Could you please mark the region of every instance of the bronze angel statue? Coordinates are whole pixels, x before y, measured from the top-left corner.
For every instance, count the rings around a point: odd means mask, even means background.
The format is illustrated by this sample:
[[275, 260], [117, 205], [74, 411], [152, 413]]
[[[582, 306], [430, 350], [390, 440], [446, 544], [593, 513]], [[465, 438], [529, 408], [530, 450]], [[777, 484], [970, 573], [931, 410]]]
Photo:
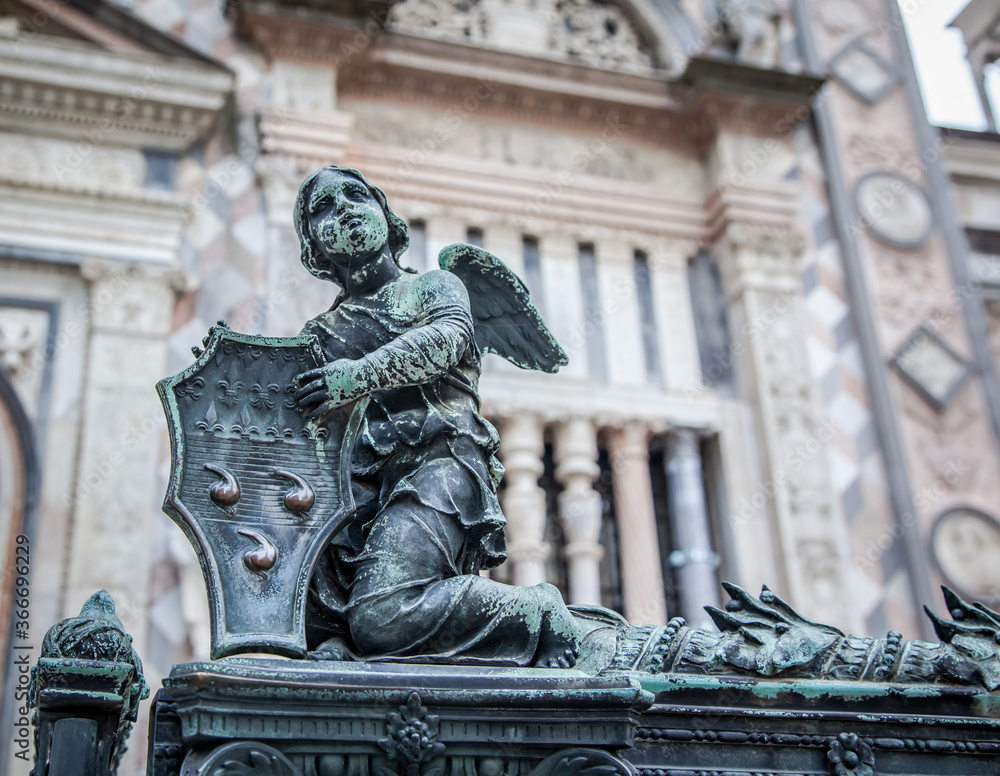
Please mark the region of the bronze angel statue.
[[369, 399], [352, 458], [352, 491], [357, 510], [320, 557], [312, 578], [306, 631], [313, 657], [332, 659], [381, 659], [569, 667], [577, 661], [584, 629], [568, 610], [555, 586], [544, 584], [526, 588], [505, 585], [478, 574], [505, 561], [504, 519], [496, 495], [503, 469], [495, 455], [500, 442], [496, 430], [481, 416], [478, 386], [483, 352], [493, 352], [524, 368], [555, 372], [567, 357], [536, 312], [521, 281], [493, 255], [472, 245], [452, 245], [440, 251], [440, 269], [420, 274], [399, 265], [408, 244], [407, 224], [390, 209], [384, 193], [356, 170], [329, 165], [303, 181], [294, 213], [305, 267], [317, 277], [335, 282], [341, 290], [331, 309], [308, 321], [302, 332], [317, 336], [328, 363], [297, 376], [295, 401], [319, 423], [329, 412], [367, 395]]

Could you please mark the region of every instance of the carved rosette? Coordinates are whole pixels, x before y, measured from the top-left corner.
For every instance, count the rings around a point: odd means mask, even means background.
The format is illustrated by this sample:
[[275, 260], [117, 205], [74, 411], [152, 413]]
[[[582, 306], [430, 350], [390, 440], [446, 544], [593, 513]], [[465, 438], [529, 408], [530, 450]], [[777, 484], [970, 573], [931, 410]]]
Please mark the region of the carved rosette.
[[545, 758], [530, 774], [530, 776], [636, 776], [636, 769], [629, 763], [619, 759], [602, 750], [594, 749], [575, 748], [562, 751]]
[[828, 768], [834, 776], [873, 776], [875, 759], [871, 747], [854, 733], [840, 733], [837, 738], [831, 741], [827, 751]]

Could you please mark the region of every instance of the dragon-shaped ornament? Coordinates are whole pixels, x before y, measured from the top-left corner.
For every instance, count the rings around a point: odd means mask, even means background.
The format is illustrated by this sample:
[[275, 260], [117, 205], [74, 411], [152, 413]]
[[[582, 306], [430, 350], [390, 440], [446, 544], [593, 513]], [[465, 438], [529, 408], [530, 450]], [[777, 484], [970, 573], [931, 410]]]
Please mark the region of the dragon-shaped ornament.
[[662, 627], [634, 626], [620, 620], [612, 637], [604, 636], [604, 648], [591, 652], [586, 648], [578, 666], [597, 673], [627, 671], [649, 674], [732, 676], [772, 679], [800, 679], [967, 686], [992, 691], [1000, 688], [1000, 615], [979, 603], [969, 604], [946, 586], [942, 591], [953, 620], [944, 620], [925, 607], [941, 642], [905, 641], [898, 631], [890, 631], [884, 639], [846, 635], [834, 627], [807, 620], [765, 586], [758, 598], [735, 584], [722, 583], [730, 598], [724, 609], [705, 607], [719, 631], [691, 628], [679, 617]]

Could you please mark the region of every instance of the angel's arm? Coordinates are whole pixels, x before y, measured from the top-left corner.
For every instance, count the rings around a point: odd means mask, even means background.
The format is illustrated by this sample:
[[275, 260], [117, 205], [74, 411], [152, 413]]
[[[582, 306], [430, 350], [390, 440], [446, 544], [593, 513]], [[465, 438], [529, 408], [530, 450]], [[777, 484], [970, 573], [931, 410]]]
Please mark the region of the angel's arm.
[[458, 363], [473, 339], [473, 322], [470, 310], [468, 295], [462, 282], [450, 273], [435, 270], [418, 279], [416, 291], [421, 297], [425, 322], [409, 330], [358, 360], [359, 370], [366, 375], [372, 390], [384, 389], [425, 383], [444, 374]]
[[567, 356], [545, 324], [531, 300], [526, 286], [498, 257], [476, 246], [456, 243], [441, 250], [438, 261], [441, 268], [457, 275], [463, 282], [468, 294], [474, 325], [475, 341], [484, 353], [494, 353], [523, 368], [554, 372], [567, 363]]
[[473, 324], [467, 292], [460, 279], [448, 272], [434, 271], [418, 279], [414, 292], [419, 295], [425, 321], [357, 360], [342, 359], [299, 376], [301, 387], [295, 397], [304, 407], [317, 406], [312, 415], [318, 416], [373, 391], [425, 383], [444, 374], [456, 364], [473, 341]]

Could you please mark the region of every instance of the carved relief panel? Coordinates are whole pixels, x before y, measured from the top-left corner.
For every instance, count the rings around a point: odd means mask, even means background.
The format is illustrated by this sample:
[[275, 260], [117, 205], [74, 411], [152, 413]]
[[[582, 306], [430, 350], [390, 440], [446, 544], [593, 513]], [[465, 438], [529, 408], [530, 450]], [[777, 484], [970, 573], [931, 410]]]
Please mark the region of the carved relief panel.
[[406, 33], [477, 42], [517, 51], [565, 58], [597, 66], [633, 69], [648, 69], [654, 67], [654, 60], [643, 45], [637, 32], [620, 8], [613, 4], [591, 0], [406, 0], [392, 8], [388, 20], [390, 28]]

